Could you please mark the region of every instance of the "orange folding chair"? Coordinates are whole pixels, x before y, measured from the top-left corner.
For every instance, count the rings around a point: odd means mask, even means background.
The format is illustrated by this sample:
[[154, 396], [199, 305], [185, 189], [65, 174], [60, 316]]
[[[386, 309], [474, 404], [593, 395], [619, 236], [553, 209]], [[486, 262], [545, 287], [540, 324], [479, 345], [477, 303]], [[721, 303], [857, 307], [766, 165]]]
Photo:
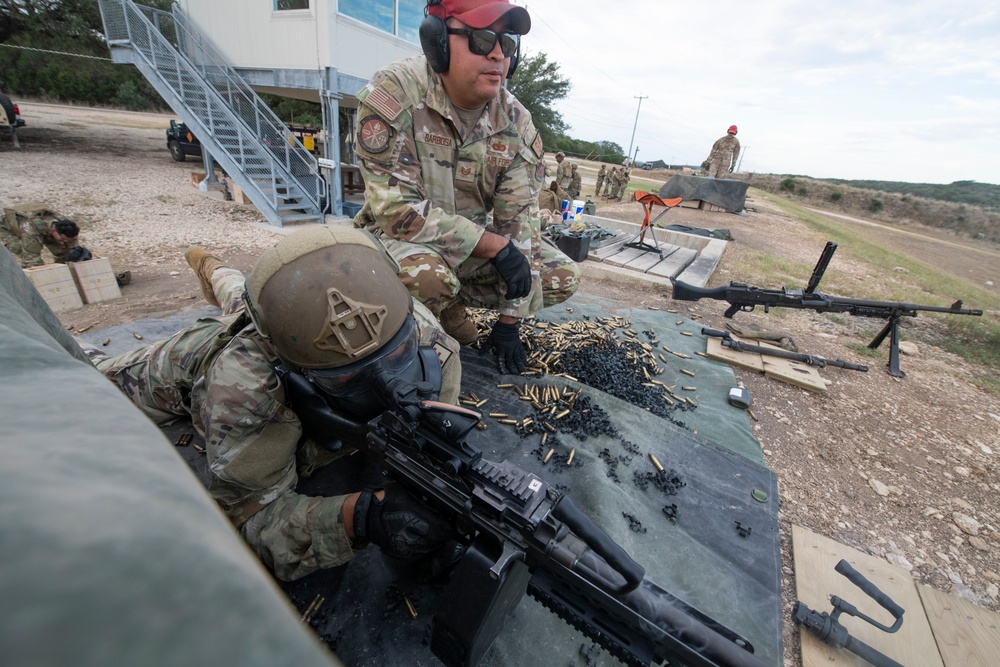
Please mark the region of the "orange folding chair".
[[[683, 198], [679, 197], [675, 198], [662, 199], [657, 195], [640, 190], [634, 192], [636, 200], [644, 206], [644, 219], [639, 231], [626, 242], [622, 247], [629, 247], [647, 251], [656, 251], [662, 260], [664, 256], [655, 235], [654, 224], [672, 208], [680, 204]], [[651, 220], [651, 214], [654, 206], [661, 206], [665, 209]], [[645, 244], [645, 234], [648, 229], [653, 240], [653, 245]]]

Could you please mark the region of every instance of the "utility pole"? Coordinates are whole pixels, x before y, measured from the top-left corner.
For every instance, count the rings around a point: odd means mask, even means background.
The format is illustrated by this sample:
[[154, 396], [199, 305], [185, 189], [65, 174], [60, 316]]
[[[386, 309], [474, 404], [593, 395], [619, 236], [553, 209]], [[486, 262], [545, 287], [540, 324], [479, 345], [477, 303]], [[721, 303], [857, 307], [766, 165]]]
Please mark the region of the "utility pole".
[[637, 155], [639, 151], [639, 147], [635, 145], [635, 149], [630, 166], [632, 169], [635, 165]]
[[648, 98], [648, 96], [635, 96], [634, 98], [639, 100], [637, 110], [632, 136], [630, 140], [630, 144], [627, 156], [631, 156], [632, 152], [632, 148], [634, 141], [634, 137], [637, 125], [638, 118], [642, 100]]

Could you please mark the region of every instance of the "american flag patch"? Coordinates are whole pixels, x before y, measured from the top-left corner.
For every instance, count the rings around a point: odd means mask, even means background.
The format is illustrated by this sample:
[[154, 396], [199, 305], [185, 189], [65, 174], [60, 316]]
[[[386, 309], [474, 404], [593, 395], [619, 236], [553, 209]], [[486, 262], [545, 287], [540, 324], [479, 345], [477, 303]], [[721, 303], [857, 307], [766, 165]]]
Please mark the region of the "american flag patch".
[[399, 103], [380, 88], [374, 88], [366, 98], [364, 103], [373, 109], [381, 113], [383, 117], [390, 121], [395, 119], [401, 111], [401, 107]]

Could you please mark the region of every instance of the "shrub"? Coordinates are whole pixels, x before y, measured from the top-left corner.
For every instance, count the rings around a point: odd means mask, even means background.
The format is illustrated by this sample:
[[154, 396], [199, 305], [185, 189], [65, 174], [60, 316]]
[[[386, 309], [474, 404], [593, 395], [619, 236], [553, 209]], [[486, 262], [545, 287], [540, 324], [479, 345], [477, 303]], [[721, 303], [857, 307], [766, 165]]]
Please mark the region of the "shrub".
[[829, 198], [833, 202], [838, 202], [842, 199], [843, 195], [840, 191], [835, 191], [831, 193]]
[[798, 186], [797, 194], [801, 196], [805, 196], [808, 195], [808, 190], [804, 186], [800, 186], [799, 188]]
[[794, 192], [796, 186], [796, 182], [793, 178], [789, 177], [782, 180], [780, 186], [780, 190], [785, 191]]
[[868, 206], [868, 210], [872, 212], [877, 212], [881, 211], [884, 207], [883, 203], [880, 199], [874, 198], [870, 202]]

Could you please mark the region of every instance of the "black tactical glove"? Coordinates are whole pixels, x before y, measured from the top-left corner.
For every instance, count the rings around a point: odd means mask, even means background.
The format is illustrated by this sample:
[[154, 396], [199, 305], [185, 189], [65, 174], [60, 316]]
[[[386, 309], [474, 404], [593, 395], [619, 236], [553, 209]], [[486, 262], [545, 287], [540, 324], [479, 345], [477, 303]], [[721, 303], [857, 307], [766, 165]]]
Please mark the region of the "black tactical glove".
[[480, 354], [488, 350], [497, 356], [498, 369], [501, 374], [518, 374], [524, 371], [527, 357], [526, 351], [519, 337], [519, 328], [520, 322], [508, 323], [502, 323], [498, 321], [480, 349]]
[[507, 245], [490, 261], [505, 282], [507, 287], [505, 298], [509, 300], [523, 297], [529, 295], [531, 288], [531, 275], [530, 264], [513, 242], [509, 241]]
[[374, 494], [378, 489], [373, 487], [366, 488], [358, 498], [353, 515], [355, 536], [360, 540], [367, 540], [381, 548], [386, 554], [407, 559], [416, 559], [433, 552], [442, 544], [455, 536], [447, 522], [432, 512], [427, 506], [415, 499], [396, 483], [390, 482], [384, 486], [385, 498], [379, 501]]
[[729, 170], [729, 173], [733, 173], [734, 169], [732, 166]]

